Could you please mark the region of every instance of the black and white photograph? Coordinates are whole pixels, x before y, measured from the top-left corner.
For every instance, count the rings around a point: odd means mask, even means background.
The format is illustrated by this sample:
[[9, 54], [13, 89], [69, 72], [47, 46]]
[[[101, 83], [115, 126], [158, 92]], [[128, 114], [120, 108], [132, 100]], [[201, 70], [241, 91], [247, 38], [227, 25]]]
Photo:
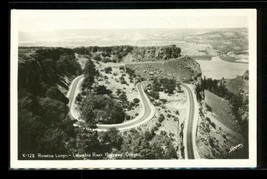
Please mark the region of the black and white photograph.
[[257, 149], [257, 111], [256, 76], [257, 72], [256, 43], [256, 9], [168, 9], [132, 10], [11, 10], [11, 42], [10, 69], [11, 73], [10, 120], [10, 160], [11, 168], [75, 168], [82, 169], [105, 168], [160, 168], [199, 167], [256, 167]]

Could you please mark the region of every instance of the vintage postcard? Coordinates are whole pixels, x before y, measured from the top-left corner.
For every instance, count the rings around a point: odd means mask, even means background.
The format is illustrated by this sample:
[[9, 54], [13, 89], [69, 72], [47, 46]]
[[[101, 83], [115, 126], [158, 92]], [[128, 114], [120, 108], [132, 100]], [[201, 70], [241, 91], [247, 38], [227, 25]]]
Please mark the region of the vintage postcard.
[[256, 68], [256, 26], [257, 22], [255, 9], [203, 9], [121, 10], [11, 10], [10, 109], [10, 167], [14, 169], [36, 168], [49, 169], [57, 168], [72, 169], [163, 168], [256, 167], [257, 143]]

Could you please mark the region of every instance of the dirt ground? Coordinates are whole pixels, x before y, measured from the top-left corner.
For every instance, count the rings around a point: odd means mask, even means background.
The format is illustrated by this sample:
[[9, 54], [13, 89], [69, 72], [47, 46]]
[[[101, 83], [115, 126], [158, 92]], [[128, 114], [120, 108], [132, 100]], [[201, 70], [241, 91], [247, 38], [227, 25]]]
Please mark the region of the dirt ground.
[[[181, 155], [181, 141], [183, 140], [179, 134], [180, 133], [182, 129], [181, 125], [183, 125], [186, 118], [187, 112], [187, 97], [185, 93], [183, 92], [179, 93], [177, 92], [173, 93], [175, 94], [169, 95], [163, 92], [159, 92], [160, 94], [160, 99], [165, 99], [168, 101], [164, 104], [162, 104], [158, 106], [155, 106], [156, 110], [156, 114], [154, 118], [146, 123], [142, 125], [137, 128], [141, 131], [145, 131], [148, 130], [150, 131], [159, 123], [161, 124], [156, 132], [158, 135], [162, 131], [166, 131], [167, 135], [172, 137], [173, 139], [173, 144], [177, 151], [178, 156], [181, 160], [183, 158]], [[159, 120], [160, 114], [164, 115], [164, 119], [161, 123]], [[157, 103], [161, 100], [156, 100]]]

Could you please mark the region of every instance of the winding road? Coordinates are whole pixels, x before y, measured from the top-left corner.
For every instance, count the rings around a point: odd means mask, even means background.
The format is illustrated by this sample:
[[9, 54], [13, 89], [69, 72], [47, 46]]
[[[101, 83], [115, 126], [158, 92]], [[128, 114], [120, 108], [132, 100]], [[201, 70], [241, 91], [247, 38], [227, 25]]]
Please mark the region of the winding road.
[[200, 158], [197, 150], [196, 143], [196, 133], [197, 129], [198, 113], [197, 103], [195, 95], [193, 94], [193, 90], [191, 89], [189, 85], [183, 84], [181, 85], [187, 90], [188, 96], [188, 110], [189, 108], [188, 114], [185, 125], [185, 129], [184, 133], [185, 133], [184, 137], [185, 145], [185, 158], [188, 159], [198, 159]]
[[[154, 117], [155, 113], [156, 112], [154, 107], [147, 96], [144, 91], [144, 83], [141, 82], [136, 85], [136, 88], [139, 94], [139, 96], [141, 100], [142, 110], [138, 116], [136, 118], [126, 122], [118, 124], [106, 124], [108, 125], [102, 124], [98, 124], [96, 130], [103, 131], [107, 130], [111, 128], [116, 128], [119, 130], [123, 130], [132, 128], [142, 124], [148, 121]], [[73, 119], [77, 119], [78, 118], [76, 114], [75, 114], [73, 110], [73, 106], [75, 102], [75, 99], [77, 95], [77, 89], [79, 85], [83, 79], [83, 75], [76, 77], [72, 82], [69, 92], [67, 96], [69, 99], [70, 114]]]
[[[182, 83], [182, 87], [187, 90], [188, 96], [188, 109], [189, 109], [187, 117], [185, 124], [184, 136], [185, 150], [185, 159], [198, 159], [199, 157], [195, 142], [196, 142], [195, 138], [196, 136], [197, 126], [198, 114], [196, 98], [192, 90], [189, 85], [183, 84]], [[147, 96], [144, 91], [144, 83], [143, 82], [136, 84], [136, 88], [139, 94], [141, 101], [142, 106], [142, 110], [136, 118], [126, 122], [118, 124], [108, 124], [106, 125], [102, 124], [98, 124], [96, 130], [101, 131], [105, 131], [111, 128], [116, 128], [119, 130], [123, 130], [133, 128], [146, 122], [153, 118], [156, 112], [154, 107]], [[77, 119], [77, 115], [73, 111], [73, 107], [78, 91], [77, 89], [80, 85], [83, 79], [83, 75], [82, 75], [75, 78], [72, 82], [67, 96], [69, 99], [70, 114], [72, 118]]]

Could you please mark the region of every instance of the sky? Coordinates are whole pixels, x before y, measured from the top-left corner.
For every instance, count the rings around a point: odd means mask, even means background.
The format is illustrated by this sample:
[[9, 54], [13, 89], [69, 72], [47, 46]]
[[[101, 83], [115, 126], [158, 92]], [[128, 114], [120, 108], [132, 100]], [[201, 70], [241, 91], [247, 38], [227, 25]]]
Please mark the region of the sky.
[[248, 27], [248, 19], [246, 15], [248, 11], [244, 10], [13, 10], [14, 17], [18, 18], [18, 25], [19, 31], [26, 32], [33, 32], [52, 31], [74, 29], [118, 29], [155, 28], [178, 29], [191, 28], [233, 28]]

